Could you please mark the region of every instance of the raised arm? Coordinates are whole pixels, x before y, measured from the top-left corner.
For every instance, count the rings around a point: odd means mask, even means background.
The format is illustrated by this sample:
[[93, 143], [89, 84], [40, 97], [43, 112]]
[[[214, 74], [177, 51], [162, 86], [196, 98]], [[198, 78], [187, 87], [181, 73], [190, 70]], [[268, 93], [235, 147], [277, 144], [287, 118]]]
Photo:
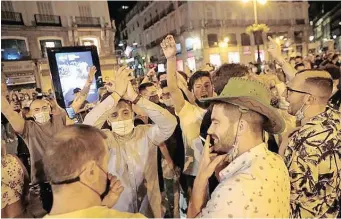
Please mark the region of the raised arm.
[[281, 48], [279, 44], [273, 39], [270, 36], [268, 37], [269, 41], [269, 48], [268, 50], [269, 52], [282, 68], [284, 73], [285, 73], [287, 80], [287, 81], [291, 81], [294, 78], [297, 71], [291, 66], [289, 62], [285, 61], [285, 60], [281, 53]]
[[168, 139], [173, 133], [177, 124], [176, 118], [167, 110], [148, 100], [138, 95], [134, 90], [131, 84], [129, 82], [127, 89], [127, 93], [122, 97], [125, 99], [134, 103], [144, 111], [148, 116], [155, 124], [148, 131], [148, 137], [155, 145], [159, 145]]
[[1, 111], [5, 116], [11, 125], [16, 133], [21, 134], [23, 133], [25, 121], [18, 113], [14, 111], [9, 102], [7, 101], [6, 96], [7, 92], [7, 88], [5, 84], [2, 84], [1, 99]]
[[127, 68], [127, 66], [122, 66], [124, 67], [120, 67], [116, 75], [115, 76], [115, 80], [108, 83], [104, 86], [107, 88], [108, 92], [112, 93], [111, 95], [104, 100], [89, 112], [85, 118], [83, 124], [91, 125], [97, 127], [97, 128], [101, 128], [105, 122], [106, 121], [111, 109], [117, 106], [118, 102], [126, 92], [129, 80], [131, 79], [130, 75], [132, 71], [132, 70]]
[[151, 69], [150, 69], [146, 75], [141, 83], [142, 84], [149, 82], [150, 82], [150, 81], [149, 77], [152, 76], [154, 76], [156, 74], [155, 71], [155, 67]]
[[185, 104], [185, 100], [181, 91], [177, 84], [177, 80], [176, 61], [176, 45], [173, 36], [169, 35], [162, 41], [161, 45], [164, 54], [167, 59], [167, 84], [170, 91], [171, 97], [173, 101], [175, 109], [176, 112], [179, 113]]
[[90, 88], [91, 85], [93, 80], [94, 80], [95, 74], [97, 71], [96, 67], [94, 66], [92, 66], [89, 71], [88, 78], [86, 83], [83, 88], [80, 92], [80, 95], [77, 97], [75, 99], [71, 105], [71, 106], [75, 113], [76, 113], [80, 110], [82, 105], [86, 99], [88, 95]]

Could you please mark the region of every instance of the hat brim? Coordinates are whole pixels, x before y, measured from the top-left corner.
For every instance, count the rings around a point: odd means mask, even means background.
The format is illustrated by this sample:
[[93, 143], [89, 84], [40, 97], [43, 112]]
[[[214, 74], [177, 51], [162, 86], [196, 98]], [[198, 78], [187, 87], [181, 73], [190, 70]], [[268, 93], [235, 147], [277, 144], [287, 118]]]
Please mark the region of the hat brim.
[[266, 105], [249, 97], [245, 97], [244, 96], [240, 97], [216, 97], [206, 98], [199, 100], [202, 102], [212, 102], [210, 103], [219, 102], [224, 102], [244, 107], [256, 112], [257, 112], [264, 116], [269, 120], [265, 122], [264, 126], [264, 130], [268, 132], [273, 134], [277, 134], [283, 132], [285, 129], [285, 122], [281, 115], [279, 114], [275, 108], [270, 105]]

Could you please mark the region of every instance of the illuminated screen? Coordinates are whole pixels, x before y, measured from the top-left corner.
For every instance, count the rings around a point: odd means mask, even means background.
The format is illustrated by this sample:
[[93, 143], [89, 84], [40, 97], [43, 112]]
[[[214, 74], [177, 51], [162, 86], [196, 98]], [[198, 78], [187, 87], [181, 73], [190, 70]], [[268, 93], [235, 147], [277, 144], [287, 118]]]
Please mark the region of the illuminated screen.
[[[59, 75], [60, 79], [60, 82], [64, 99], [65, 105], [68, 108], [76, 96], [72, 92], [76, 88], [82, 89], [87, 81], [89, 68], [93, 65], [93, 59], [90, 51], [84, 51], [80, 52], [75, 52], [55, 53], [55, 57]], [[88, 97], [87, 96], [87, 101], [91, 103], [97, 101], [98, 94], [97, 96], [96, 80], [94, 80], [91, 85]]]

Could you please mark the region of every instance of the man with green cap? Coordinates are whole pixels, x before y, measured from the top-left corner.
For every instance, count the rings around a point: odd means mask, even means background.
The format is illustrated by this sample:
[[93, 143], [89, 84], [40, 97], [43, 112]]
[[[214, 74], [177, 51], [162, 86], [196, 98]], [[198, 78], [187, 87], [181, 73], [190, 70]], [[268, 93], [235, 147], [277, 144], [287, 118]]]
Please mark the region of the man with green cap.
[[[264, 131], [271, 133], [279, 133], [284, 130], [285, 124], [282, 118], [270, 104], [271, 99], [269, 90], [261, 82], [244, 78], [232, 78], [218, 97], [207, 98], [201, 100], [213, 103], [212, 123], [209, 129], [200, 164], [198, 174], [195, 180], [193, 194], [190, 201], [187, 217], [202, 217], [206, 218], [229, 217], [243, 218], [250, 217], [277, 217], [288, 218], [289, 214], [290, 185], [288, 171], [281, 157], [269, 151], [264, 141]], [[212, 194], [207, 203], [207, 181], [214, 171], [220, 183]], [[210, 147], [210, 138], [214, 139], [214, 145]]]

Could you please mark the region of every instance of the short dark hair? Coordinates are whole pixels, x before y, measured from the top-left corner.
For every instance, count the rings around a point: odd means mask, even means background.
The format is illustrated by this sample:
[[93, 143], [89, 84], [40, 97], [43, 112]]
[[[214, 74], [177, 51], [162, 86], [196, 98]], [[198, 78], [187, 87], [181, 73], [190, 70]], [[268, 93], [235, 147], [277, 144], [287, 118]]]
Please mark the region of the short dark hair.
[[302, 63], [297, 63], [299, 64], [296, 64], [294, 68], [297, 70], [299, 67], [304, 67], [306, 66]]
[[338, 59], [339, 55], [340, 54], [335, 54], [332, 56], [332, 60], [337, 59]]
[[317, 87], [322, 90], [321, 94], [327, 99], [329, 99], [330, 95], [332, 94], [333, 86], [333, 82], [331, 78], [321, 77], [310, 77], [306, 79], [305, 78], [305, 83], [306, 83], [313, 86]]
[[330, 74], [334, 81], [335, 80], [341, 79], [340, 78], [341, 74], [340, 69], [339, 67], [333, 64], [326, 64], [328, 65], [324, 66], [323, 70], [327, 71]]
[[296, 57], [290, 57], [289, 60], [289, 62], [296, 59], [294, 58]]
[[166, 72], [161, 72], [157, 74], [157, 80], [160, 81], [161, 74], [162, 75], [164, 75], [168, 73]]
[[192, 90], [195, 82], [196, 81], [201, 78], [204, 77], [208, 77], [210, 80], [211, 82], [211, 76], [209, 72], [205, 71], [198, 71], [196, 72], [190, 77], [188, 85], [189, 90]]
[[147, 83], [144, 83], [140, 85], [139, 84], [138, 90], [139, 88], [139, 93], [140, 93], [145, 90], [149, 87], [154, 86], [154, 84], [150, 82], [145, 82]]
[[299, 59], [297, 58], [303, 59], [303, 57], [301, 56], [296, 56], [295, 59]]
[[244, 65], [240, 64], [224, 64], [218, 68], [217, 71], [214, 72], [212, 76], [212, 82], [214, 86], [215, 90], [215, 91], [218, 95], [221, 93], [225, 86], [232, 77], [241, 77], [245, 76], [249, 74], [248, 67]]
[[71, 179], [79, 175], [84, 165], [89, 161], [96, 161], [99, 165], [101, 160], [105, 155], [106, 149], [104, 144], [100, 145], [100, 140], [104, 140], [108, 137], [102, 131], [92, 126], [81, 124], [72, 125], [66, 126], [52, 138], [52, 146], [48, 148], [43, 159], [44, 168], [47, 174], [48, 178], [51, 182], [59, 182]]
[[75, 94], [81, 91], [81, 89], [79, 88], [75, 88], [73, 91], [74, 95]]

